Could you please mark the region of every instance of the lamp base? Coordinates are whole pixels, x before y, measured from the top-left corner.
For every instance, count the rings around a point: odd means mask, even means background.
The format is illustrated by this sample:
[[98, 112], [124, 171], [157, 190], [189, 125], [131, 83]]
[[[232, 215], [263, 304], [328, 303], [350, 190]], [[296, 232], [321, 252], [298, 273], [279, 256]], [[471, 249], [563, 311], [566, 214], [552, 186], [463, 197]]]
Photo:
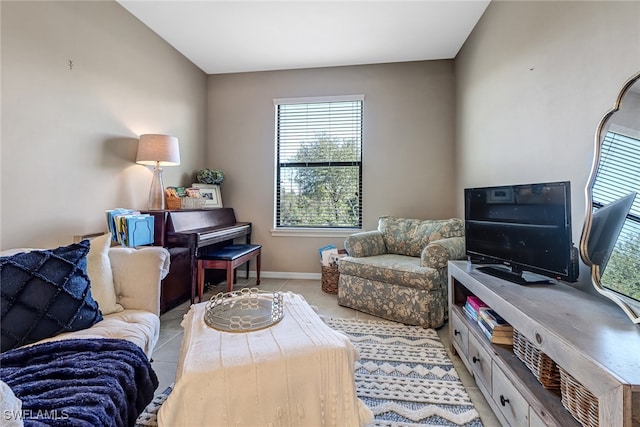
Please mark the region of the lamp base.
[[148, 210], [163, 210], [166, 208], [164, 188], [162, 174], [163, 170], [158, 164], [154, 167], [153, 174], [153, 178], [151, 184], [149, 195], [148, 204]]

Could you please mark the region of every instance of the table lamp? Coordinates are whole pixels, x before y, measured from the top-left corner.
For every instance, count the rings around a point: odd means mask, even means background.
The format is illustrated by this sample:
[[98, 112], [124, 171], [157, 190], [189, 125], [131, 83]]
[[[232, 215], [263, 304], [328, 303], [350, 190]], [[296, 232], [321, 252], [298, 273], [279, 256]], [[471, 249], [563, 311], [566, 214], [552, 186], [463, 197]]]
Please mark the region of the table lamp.
[[150, 165], [154, 166], [153, 177], [149, 194], [148, 205], [148, 210], [161, 210], [165, 209], [165, 198], [163, 181], [162, 176], [162, 166], [174, 166], [180, 164], [179, 146], [178, 139], [172, 136], [156, 134], [145, 134], [140, 136], [137, 151], [136, 163], [144, 165]]

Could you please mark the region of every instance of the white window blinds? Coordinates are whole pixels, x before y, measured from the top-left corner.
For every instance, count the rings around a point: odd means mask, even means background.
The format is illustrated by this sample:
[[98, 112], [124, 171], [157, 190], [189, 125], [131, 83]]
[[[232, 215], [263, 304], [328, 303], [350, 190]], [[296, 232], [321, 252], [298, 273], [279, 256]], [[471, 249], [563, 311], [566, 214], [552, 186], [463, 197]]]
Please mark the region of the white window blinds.
[[362, 223], [362, 136], [363, 96], [343, 98], [334, 97], [324, 98], [274, 100], [276, 111], [276, 210], [275, 228], [287, 227], [314, 228], [360, 228]]

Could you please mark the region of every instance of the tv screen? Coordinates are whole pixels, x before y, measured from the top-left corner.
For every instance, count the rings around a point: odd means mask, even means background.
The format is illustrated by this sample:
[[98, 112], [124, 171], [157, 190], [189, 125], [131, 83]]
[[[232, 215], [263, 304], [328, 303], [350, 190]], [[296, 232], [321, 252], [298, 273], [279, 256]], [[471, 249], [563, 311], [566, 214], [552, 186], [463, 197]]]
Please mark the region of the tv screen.
[[[547, 282], [548, 277], [572, 282], [577, 280], [577, 251], [572, 242], [571, 212], [570, 203], [570, 182], [561, 182], [526, 184], [465, 189], [465, 230], [466, 254], [471, 262], [486, 264], [499, 264], [506, 267], [487, 266], [482, 271], [522, 284]], [[545, 276], [540, 278], [527, 272]]]

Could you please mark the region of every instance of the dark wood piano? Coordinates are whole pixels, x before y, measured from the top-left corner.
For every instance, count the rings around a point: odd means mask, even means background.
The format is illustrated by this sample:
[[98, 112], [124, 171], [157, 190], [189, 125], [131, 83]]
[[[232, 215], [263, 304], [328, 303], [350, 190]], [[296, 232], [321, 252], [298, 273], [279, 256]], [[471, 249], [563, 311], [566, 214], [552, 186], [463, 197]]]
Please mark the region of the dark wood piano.
[[167, 247], [171, 255], [171, 265], [169, 273], [162, 283], [161, 300], [161, 312], [165, 312], [170, 309], [189, 299], [193, 303], [195, 299], [196, 290], [197, 258], [200, 252], [232, 244], [236, 238], [244, 238], [245, 243], [251, 243], [251, 236], [252, 226], [250, 222], [237, 222], [233, 208], [220, 208], [218, 209], [146, 211], [144, 212], [154, 215], [155, 228], [154, 233], [155, 245]]

